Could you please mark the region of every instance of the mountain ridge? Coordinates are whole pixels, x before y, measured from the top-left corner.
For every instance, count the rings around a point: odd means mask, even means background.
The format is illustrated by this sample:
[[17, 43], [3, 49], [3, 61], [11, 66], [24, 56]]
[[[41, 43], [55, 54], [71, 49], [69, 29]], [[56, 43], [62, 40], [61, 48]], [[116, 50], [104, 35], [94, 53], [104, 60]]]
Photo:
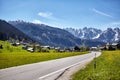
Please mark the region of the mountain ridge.
[[1, 20], [0, 18], [0, 40], [9, 40], [10, 38], [13, 39], [18, 40], [22, 40], [33, 41], [33, 40], [21, 31], [16, 28], [12, 25], [8, 23], [4, 20]]
[[94, 40], [98, 41], [107, 42], [105, 43], [109, 42], [108, 43], [118, 42], [120, 39], [120, 28], [116, 27], [118, 28], [107, 28], [107, 30], [102, 30], [94, 28], [88, 28], [86, 27], [82, 29], [67, 28], [63, 29], [66, 30], [71, 33], [75, 36], [82, 39]]
[[[38, 42], [43, 43], [43, 45], [57, 46], [64, 47], [72, 47], [78, 45], [83, 45], [83, 43], [81, 39], [74, 36], [70, 33], [67, 31], [63, 29], [57, 28], [42, 24], [36, 24], [28, 22], [20, 21], [9, 21], [9, 23], [13, 25], [13, 26], [17, 28], [24, 33], [30, 37], [34, 39]], [[92, 46], [103, 45], [104, 43], [94, 41], [84, 40], [85, 44], [84, 42], [84, 45]]]

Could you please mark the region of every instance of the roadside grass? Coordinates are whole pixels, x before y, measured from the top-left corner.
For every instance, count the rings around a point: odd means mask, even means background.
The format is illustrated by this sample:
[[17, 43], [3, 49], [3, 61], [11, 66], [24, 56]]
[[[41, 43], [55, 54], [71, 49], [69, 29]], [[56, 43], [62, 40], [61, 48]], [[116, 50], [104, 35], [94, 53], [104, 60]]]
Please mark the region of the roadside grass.
[[0, 41], [0, 45], [1, 44], [3, 45], [3, 49], [0, 49], [0, 69], [11, 67], [16, 66], [27, 64], [34, 63], [38, 62], [51, 60], [56, 59], [67, 57], [78, 55], [87, 53], [89, 52], [66, 52], [58, 53], [53, 51], [47, 52], [49, 53], [43, 52], [36, 52], [32, 53], [25, 50], [22, 50], [22, 46], [14, 47], [16, 46], [11, 46], [9, 42]]
[[[103, 51], [101, 56], [95, 59], [83, 69], [72, 75], [72, 80], [120, 80], [120, 50], [115, 50], [117, 51]], [[96, 69], [94, 69], [94, 63], [96, 60]]]

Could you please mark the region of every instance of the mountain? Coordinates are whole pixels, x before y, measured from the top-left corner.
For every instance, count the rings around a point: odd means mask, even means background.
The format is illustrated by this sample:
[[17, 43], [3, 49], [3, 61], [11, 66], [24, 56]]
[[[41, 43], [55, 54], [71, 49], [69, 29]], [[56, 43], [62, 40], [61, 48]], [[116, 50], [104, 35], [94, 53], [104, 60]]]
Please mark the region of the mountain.
[[107, 42], [111, 43], [120, 41], [120, 29], [118, 28], [111, 29], [113, 28], [108, 28], [108, 29], [104, 31], [96, 38], [94, 39], [100, 41]]
[[24, 40], [22, 39], [27, 40], [31, 40], [31, 38], [26, 35], [21, 31], [14, 27], [10, 24], [3, 20], [0, 20], [0, 40], [7, 40], [11, 38], [13, 39]]
[[120, 40], [120, 28], [116, 28], [112, 29], [113, 28], [108, 28], [108, 29], [103, 31], [99, 29], [92, 28], [88, 28], [86, 27], [82, 29], [67, 28], [65, 30], [71, 33], [75, 36], [82, 39], [94, 40], [104, 42], [108, 43], [107, 42], [111, 43], [116, 42]]
[[41, 24], [37, 24], [21, 21], [10, 21], [9, 23], [16, 27], [17, 28], [25, 33], [25, 34], [34, 39], [38, 42], [43, 44], [44, 45], [56, 46], [65, 47], [63, 46], [67, 47], [69, 46], [80, 45], [81, 43], [81, 39], [74, 37], [73, 35], [66, 31], [58, 28], [54, 28], [47, 25]]
[[20, 21], [9, 21], [9, 23], [13, 25], [13, 26], [17, 28], [21, 31], [24, 32], [24, 33], [38, 42], [43, 44], [44, 45], [56, 46], [65, 47], [72, 47], [76, 45], [83, 45], [83, 41], [84, 41], [84, 45], [92, 46], [103, 45], [104, 43], [97, 42], [93, 41], [85, 40], [81, 40], [81, 39], [74, 36], [70, 33], [67, 31], [62, 29], [56, 28], [43, 24], [36, 24], [28, 22]]
[[87, 40], [92, 39], [98, 36], [98, 33], [99, 35], [102, 31], [98, 29], [93, 28], [89, 28], [85, 27], [86, 28], [80, 29], [68, 28], [64, 29], [66, 30], [74, 35], [74, 36], [78, 37], [82, 39], [89, 39]]

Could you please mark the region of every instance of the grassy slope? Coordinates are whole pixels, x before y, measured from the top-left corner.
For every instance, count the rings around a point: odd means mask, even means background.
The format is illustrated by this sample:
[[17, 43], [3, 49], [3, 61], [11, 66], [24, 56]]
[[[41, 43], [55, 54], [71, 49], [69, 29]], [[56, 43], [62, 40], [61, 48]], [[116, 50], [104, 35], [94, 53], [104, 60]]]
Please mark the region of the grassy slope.
[[37, 62], [50, 60], [55, 59], [66, 57], [78, 55], [87, 53], [85, 52], [68, 52], [60, 53], [56, 53], [52, 51], [49, 53], [36, 53], [38, 52], [33, 53], [20, 49], [22, 48], [21, 46], [15, 47], [10, 45], [10, 43], [6, 42], [0, 41], [0, 45], [1, 44], [3, 45], [3, 49], [0, 49], [0, 69], [4, 68], [13, 67], [11, 66], [16, 66], [20, 65], [33, 63]]
[[95, 60], [88, 65], [85, 69], [79, 71], [75, 74], [73, 76], [73, 80], [120, 80], [120, 51], [104, 51], [102, 55], [98, 58], [96, 59], [97, 65], [97, 66], [95, 70], [93, 66]]

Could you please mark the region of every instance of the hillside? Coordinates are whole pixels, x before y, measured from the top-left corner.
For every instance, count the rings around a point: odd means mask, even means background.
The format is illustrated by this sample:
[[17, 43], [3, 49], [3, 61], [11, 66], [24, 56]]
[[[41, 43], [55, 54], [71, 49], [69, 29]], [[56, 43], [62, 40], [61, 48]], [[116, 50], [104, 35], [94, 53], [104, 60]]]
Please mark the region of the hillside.
[[99, 43], [95, 41], [83, 40], [81, 40], [81, 39], [74, 36], [72, 34], [65, 30], [57, 28], [52, 27], [47, 25], [41, 24], [36, 24], [28, 22], [20, 21], [10, 21], [9, 23], [13, 25], [15, 27], [24, 32], [24, 33], [38, 42], [42, 43], [44, 45], [56, 46], [65, 47], [72, 47], [76, 45], [82, 45], [84, 44], [88, 46], [92, 46], [103, 45], [104, 43], [99, 42]]
[[31, 38], [26, 35], [22, 32], [16, 28], [14, 27], [10, 24], [3, 20], [0, 20], [0, 40], [7, 40], [11, 38], [14, 39], [23, 40], [21, 39], [27, 40], [31, 40]]

